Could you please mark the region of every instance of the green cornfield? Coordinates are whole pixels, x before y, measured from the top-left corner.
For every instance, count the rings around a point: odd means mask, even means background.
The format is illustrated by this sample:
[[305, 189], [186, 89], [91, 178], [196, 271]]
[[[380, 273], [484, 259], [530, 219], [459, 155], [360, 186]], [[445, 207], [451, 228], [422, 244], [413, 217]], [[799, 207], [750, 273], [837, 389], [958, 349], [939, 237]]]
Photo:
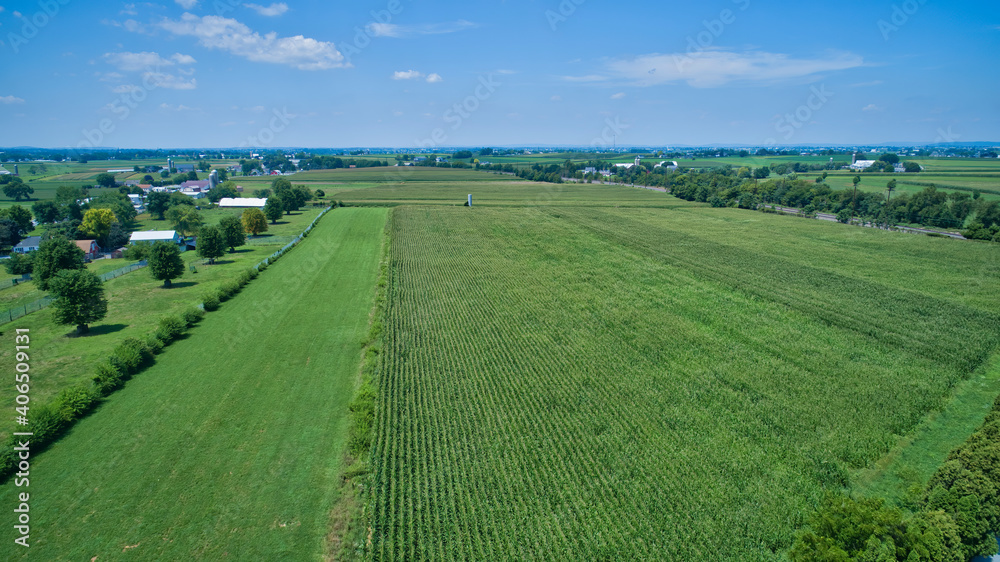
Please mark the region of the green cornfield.
[[401, 206], [393, 210], [385, 351], [376, 379], [380, 399], [372, 459], [368, 548], [373, 559], [569, 559], [778, 560], [823, 490], [847, 487], [852, 473], [875, 462], [930, 412], [941, 406], [956, 383], [985, 368], [1000, 343], [1000, 256], [994, 246], [897, 234], [742, 211], [680, 205], [672, 209], [553, 205], [514, 207]]

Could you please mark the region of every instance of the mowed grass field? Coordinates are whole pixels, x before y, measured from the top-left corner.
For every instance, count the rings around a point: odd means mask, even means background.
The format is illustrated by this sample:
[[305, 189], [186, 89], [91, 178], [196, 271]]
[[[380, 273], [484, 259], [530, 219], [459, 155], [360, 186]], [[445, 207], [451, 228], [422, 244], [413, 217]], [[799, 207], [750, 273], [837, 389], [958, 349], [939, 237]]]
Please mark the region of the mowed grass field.
[[[46, 374], [31, 385], [31, 399], [39, 403], [46, 403], [66, 387], [91, 380], [98, 362], [106, 358], [112, 349], [126, 337], [145, 338], [156, 330], [161, 318], [179, 313], [202, 302], [205, 295], [277, 251], [293, 233], [298, 235], [319, 213], [319, 209], [308, 210], [284, 217], [277, 225], [269, 225], [269, 233], [275, 236], [259, 238], [253, 242], [266, 242], [275, 239], [272, 245], [250, 245], [238, 248], [236, 253], [228, 253], [210, 266], [192, 250], [181, 254], [187, 270], [167, 288], [163, 288], [163, 282], [153, 279], [147, 267], [105, 282], [105, 295], [108, 301], [108, 315], [102, 320], [91, 324], [91, 330], [86, 337], [67, 337], [75, 331], [72, 327], [55, 323], [52, 308], [43, 309], [0, 327], [4, 333], [11, 333], [16, 328], [27, 328], [31, 330], [33, 344], [31, 368]], [[20, 300], [8, 304], [34, 300], [46, 294], [29, 283], [8, 290]], [[13, 386], [0, 386], [0, 403], [11, 403], [16, 395]], [[5, 438], [16, 426], [12, 417], [0, 420], [0, 437]], [[15, 349], [0, 347], [0, 365], [13, 362]], [[88, 267], [95, 272], [102, 272], [104, 261], [119, 262], [119, 267], [129, 262], [125, 260], [98, 260]], [[166, 221], [148, 220], [148, 228], [162, 228]], [[215, 222], [224, 213], [234, 211], [215, 211], [211, 217]]]
[[374, 559], [573, 559], [778, 560], [823, 490], [850, 486], [853, 474], [879, 460], [933, 411], [947, 404], [959, 382], [984, 373], [1000, 342], [1000, 250], [996, 246], [905, 235], [680, 202], [664, 209], [527, 206], [519, 208], [402, 206], [394, 210], [385, 365], [378, 375], [379, 397], [371, 520]]
[[[325, 217], [302, 244], [201, 323], [157, 358], [156, 364], [137, 376], [47, 451], [31, 458], [31, 550], [6, 542], [0, 547], [0, 559], [46, 560], [321, 560], [327, 551], [331, 509], [339, 494], [348, 405], [357, 384], [361, 347], [368, 328], [386, 209], [339, 209]], [[14, 506], [16, 489], [11, 480], [0, 489], [0, 504]]]

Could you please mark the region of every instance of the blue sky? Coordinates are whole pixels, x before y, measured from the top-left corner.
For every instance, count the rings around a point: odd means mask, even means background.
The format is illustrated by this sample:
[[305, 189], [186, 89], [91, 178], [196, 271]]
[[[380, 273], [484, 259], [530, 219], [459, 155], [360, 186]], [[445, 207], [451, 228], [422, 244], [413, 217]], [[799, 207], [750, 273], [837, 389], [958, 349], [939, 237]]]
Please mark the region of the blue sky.
[[822, 3], [739, 0], [616, 3], [594, 0], [470, 2], [398, 0], [343, 2], [298, 1], [249, 3], [236, 0], [171, 0], [114, 4], [65, 0], [0, 2], [0, 146], [84, 147], [385, 146], [585, 145], [835, 144], [920, 143], [1000, 140], [1000, 71], [1000, 5], [994, 2], [879, 1]]

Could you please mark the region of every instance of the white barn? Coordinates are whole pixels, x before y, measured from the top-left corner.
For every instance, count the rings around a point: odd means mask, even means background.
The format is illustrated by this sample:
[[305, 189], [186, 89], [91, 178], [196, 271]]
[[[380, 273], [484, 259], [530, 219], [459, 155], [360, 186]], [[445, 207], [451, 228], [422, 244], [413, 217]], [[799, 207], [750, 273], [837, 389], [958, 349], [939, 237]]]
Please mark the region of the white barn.
[[266, 205], [267, 199], [265, 198], [221, 198], [218, 204], [220, 208], [255, 208], [262, 209]]
[[133, 232], [130, 238], [130, 243], [147, 243], [151, 244], [160, 241], [166, 241], [181, 245], [181, 238], [174, 229], [167, 231], [145, 231]]

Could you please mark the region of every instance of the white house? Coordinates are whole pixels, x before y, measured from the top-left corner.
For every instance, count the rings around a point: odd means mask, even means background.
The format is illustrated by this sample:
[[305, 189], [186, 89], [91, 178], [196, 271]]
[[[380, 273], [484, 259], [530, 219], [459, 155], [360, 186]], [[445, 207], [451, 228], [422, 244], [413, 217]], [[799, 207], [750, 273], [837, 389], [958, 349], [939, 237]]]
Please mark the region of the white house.
[[133, 232], [130, 238], [130, 243], [147, 243], [151, 244], [160, 241], [166, 241], [181, 245], [182, 240], [175, 230], [167, 231], [145, 231]]
[[257, 208], [262, 209], [266, 205], [267, 199], [265, 198], [221, 198], [218, 204], [220, 208]]
[[26, 238], [12, 248], [13, 253], [25, 254], [29, 252], [38, 250], [41, 240], [41, 236], [32, 236]]
[[194, 199], [201, 199], [206, 197], [208, 193], [201, 191], [195, 191], [187, 189], [180, 189], [179, 193], [186, 195]]

